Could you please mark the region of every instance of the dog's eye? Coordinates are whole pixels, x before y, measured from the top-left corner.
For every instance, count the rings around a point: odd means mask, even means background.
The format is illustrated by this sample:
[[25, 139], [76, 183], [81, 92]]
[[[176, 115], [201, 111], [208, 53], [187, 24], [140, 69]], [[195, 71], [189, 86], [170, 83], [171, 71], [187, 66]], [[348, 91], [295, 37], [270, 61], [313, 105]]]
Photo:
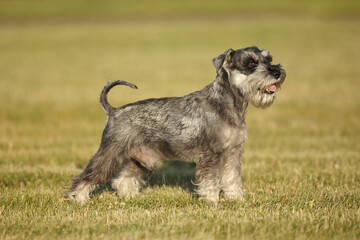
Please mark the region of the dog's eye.
[[256, 63], [252, 61], [251, 60], [248, 64], [248, 68], [254, 68], [256, 65]]

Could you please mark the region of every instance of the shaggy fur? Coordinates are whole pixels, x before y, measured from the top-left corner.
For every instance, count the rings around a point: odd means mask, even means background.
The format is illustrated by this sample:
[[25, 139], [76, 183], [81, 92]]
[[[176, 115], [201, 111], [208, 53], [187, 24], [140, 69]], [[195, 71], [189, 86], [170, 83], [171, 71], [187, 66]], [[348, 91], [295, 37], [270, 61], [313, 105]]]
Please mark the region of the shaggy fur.
[[243, 146], [247, 135], [245, 122], [246, 110], [249, 102], [257, 107], [265, 108], [272, 104], [278, 91], [286, 76], [285, 72], [280, 65], [273, 65], [271, 55], [265, 50], [261, 50], [256, 47], [250, 47], [234, 51], [230, 49], [212, 60], [218, 74], [214, 81], [203, 89], [182, 97], [175, 97], [145, 100], [133, 103], [115, 109], [107, 102], [107, 92], [116, 85], [124, 85], [134, 88], [138, 88], [133, 84], [120, 80], [107, 83], [101, 94], [100, 101], [104, 110], [108, 117], [103, 133], [100, 147], [81, 174], [73, 179], [71, 187], [67, 194], [69, 198], [84, 202], [88, 200], [92, 191], [100, 184], [104, 184], [112, 178], [112, 186], [121, 197], [138, 194], [145, 182], [142, 176], [151, 174], [160, 160], [180, 160], [196, 162], [195, 174], [197, 190], [199, 198], [214, 202], [218, 202], [220, 190], [226, 199], [243, 199], [243, 186], [241, 172], [241, 156], [243, 152]]

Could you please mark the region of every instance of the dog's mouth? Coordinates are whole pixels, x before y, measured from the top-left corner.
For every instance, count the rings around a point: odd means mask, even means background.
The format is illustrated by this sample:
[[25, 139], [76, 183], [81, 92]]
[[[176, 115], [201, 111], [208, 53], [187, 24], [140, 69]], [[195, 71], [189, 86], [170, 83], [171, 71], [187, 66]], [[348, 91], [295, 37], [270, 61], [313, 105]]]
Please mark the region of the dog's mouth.
[[264, 95], [264, 93], [267, 94], [271, 95], [275, 93], [279, 87], [280, 86], [278, 86], [274, 84], [267, 86], [266, 88], [262, 90], [259, 88], [258, 91], [261, 91]]
[[277, 88], [275, 84], [268, 86], [265, 90], [264, 92], [267, 94], [274, 94], [276, 92]]

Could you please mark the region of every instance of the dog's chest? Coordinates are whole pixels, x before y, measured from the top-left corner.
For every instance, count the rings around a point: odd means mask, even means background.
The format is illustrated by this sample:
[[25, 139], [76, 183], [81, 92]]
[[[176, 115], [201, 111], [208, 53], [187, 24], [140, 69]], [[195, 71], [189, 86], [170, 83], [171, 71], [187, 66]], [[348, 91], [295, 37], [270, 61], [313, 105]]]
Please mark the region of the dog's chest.
[[245, 124], [238, 128], [227, 126], [223, 127], [220, 136], [223, 143], [223, 147], [224, 149], [231, 148], [239, 146], [243, 144], [247, 136], [246, 128]]

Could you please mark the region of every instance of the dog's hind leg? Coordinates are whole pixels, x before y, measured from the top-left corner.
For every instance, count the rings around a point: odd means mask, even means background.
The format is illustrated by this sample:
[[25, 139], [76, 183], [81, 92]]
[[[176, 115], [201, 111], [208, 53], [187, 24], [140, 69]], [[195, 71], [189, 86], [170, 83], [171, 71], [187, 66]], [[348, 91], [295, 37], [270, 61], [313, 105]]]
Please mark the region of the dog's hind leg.
[[121, 170], [117, 173], [116, 177], [112, 179], [111, 186], [116, 191], [119, 196], [133, 196], [138, 194], [143, 186], [145, 185], [146, 181], [144, 180], [144, 176], [151, 175], [152, 171], [147, 169], [134, 159], [126, 161], [126, 162]]
[[92, 158], [87, 166], [82, 173], [73, 179], [72, 184], [70, 190], [66, 194], [68, 198], [76, 200], [83, 203], [89, 200], [91, 192], [94, 191], [98, 185], [106, 183], [121, 166], [122, 162], [121, 156], [114, 155], [114, 151], [107, 150], [101, 147], [96, 154]]
[[139, 146], [130, 150], [129, 158], [113, 180], [112, 181], [112, 188], [117, 191], [118, 196], [127, 196], [134, 195], [138, 194], [141, 189], [145, 184], [144, 176], [150, 177], [155, 168], [160, 157], [153, 150], [148, 147], [143, 146]]

